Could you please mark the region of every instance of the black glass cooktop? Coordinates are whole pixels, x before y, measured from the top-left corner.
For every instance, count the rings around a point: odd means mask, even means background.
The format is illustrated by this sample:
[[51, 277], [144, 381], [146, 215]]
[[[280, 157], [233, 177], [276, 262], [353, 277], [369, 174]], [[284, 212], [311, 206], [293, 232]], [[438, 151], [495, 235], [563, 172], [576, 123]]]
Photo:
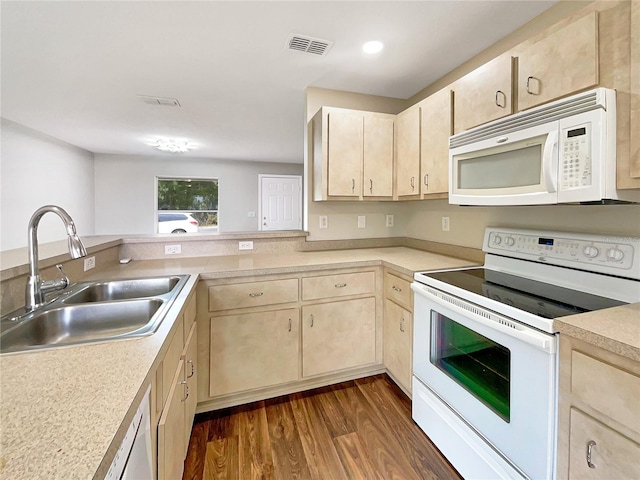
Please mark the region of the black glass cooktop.
[[439, 272], [425, 272], [423, 275], [463, 289], [544, 318], [554, 318], [613, 307], [625, 304], [624, 302], [525, 278], [482, 268]]

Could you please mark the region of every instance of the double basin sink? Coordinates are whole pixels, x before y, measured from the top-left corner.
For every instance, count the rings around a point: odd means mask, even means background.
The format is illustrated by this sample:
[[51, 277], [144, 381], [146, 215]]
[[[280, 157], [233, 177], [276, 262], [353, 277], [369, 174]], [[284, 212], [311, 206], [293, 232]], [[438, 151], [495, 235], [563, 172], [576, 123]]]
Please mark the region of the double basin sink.
[[188, 279], [189, 275], [166, 276], [119, 280], [84, 282], [74, 284], [46, 306], [24, 316], [3, 318], [0, 324], [0, 353], [27, 351], [60, 346], [73, 345], [150, 335], [155, 332], [163, 320], [167, 311]]

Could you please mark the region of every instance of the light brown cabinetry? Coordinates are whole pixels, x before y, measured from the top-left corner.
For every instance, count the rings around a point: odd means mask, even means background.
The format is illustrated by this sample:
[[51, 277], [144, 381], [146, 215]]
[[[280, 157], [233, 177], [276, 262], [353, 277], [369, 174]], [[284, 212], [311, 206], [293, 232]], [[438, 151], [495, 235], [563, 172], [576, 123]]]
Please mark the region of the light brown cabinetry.
[[452, 133], [452, 96], [448, 87], [435, 93], [419, 103], [421, 113], [420, 142], [420, 188], [421, 198], [443, 198], [448, 191], [449, 149], [449, 138]]
[[312, 146], [314, 200], [354, 200], [391, 198], [393, 194], [393, 155], [395, 115], [328, 107], [322, 107], [312, 120]]
[[640, 133], [640, 92], [640, 2], [636, 1], [631, 1], [631, 7], [630, 50], [631, 54], [630, 61], [630, 80], [631, 84], [630, 93], [631, 110], [630, 115], [630, 165], [628, 176], [635, 180], [635, 184], [630, 186], [640, 187]]
[[403, 390], [409, 394], [411, 394], [413, 325], [413, 298], [409, 279], [391, 271], [386, 271], [384, 278], [384, 311], [383, 348], [384, 364], [389, 374]]
[[307, 305], [302, 307], [303, 324], [302, 329], [302, 365], [303, 377], [329, 373], [345, 369], [363, 366], [375, 363], [376, 357], [376, 302], [374, 296], [369, 298], [339, 301], [314, 305]]
[[[156, 373], [155, 391], [157, 396], [151, 404], [155, 406], [153, 418], [160, 418], [153, 424], [157, 440], [157, 476], [159, 480], [181, 478], [197, 401], [197, 328], [195, 322], [195, 295], [191, 296], [180, 316], [177, 327], [161, 365]], [[190, 327], [185, 337], [184, 331], [185, 325]]]
[[640, 363], [575, 339], [560, 335], [560, 362], [558, 432], [558, 479], [583, 479], [640, 478]]
[[398, 198], [419, 195], [420, 191], [420, 128], [421, 114], [419, 105], [415, 105], [398, 114], [396, 122], [396, 165], [395, 169], [396, 183], [396, 194]]
[[280, 304], [294, 302], [298, 301], [298, 279], [293, 278], [290, 279], [244, 282], [240, 283], [210, 286], [208, 290], [209, 306], [209, 310], [213, 312], [218, 311]]
[[490, 61], [456, 81], [453, 86], [454, 94], [454, 133], [459, 133], [479, 125], [505, 116], [513, 113], [512, 94], [513, 77], [512, 72], [512, 58], [510, 54], [504, 54]]
[[220, 316], [210, 318], [210, 396], [217, 396], [270, 386], [297, 380], [299, 375], [298, 368], [299, 344], [299, 308], [291, 308], [273, 311]]
[[524, 110], [599, 84], [598, 27], [598, 12], [592, 12], [560, 29], [546, 35], [518, 53], [518, 110]]

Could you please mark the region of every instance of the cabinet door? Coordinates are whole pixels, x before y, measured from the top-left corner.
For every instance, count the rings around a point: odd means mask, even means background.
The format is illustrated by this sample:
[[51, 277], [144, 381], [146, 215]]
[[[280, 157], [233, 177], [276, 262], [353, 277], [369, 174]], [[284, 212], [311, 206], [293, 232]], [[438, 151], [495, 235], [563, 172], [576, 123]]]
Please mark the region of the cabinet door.
[[415, 195], [419, 195], [420, 157], [420, 107], [417, 105], [398, 114], [396, 124], [396, 190], [398, 197]]
[[298, 380], [299, 328], [299, 310], [294, 308], [276, 311], [214, 317], [210, 321], [210, 396], [216, 396], [264, 387]]
[[512, 100], [512, 59], [510, 55], [503, 55], [490, 61], [456, 81], [454, 87], [454, 133], [459, 133], [476, 126], [508, 115], [513, 113]]
[[412, 346], [412, 313], [406, 310], [385, 298], [385, 306], [383, 340], [384, 364], [395, 380], [399, 382], [405, 390], [411, 392], [412, 362], [411, 348]]
[[185, 346], [184, 365], [184, 379], [186, 380], [185, 421], [184, 434], [185, 432], [185, 445], [188, 446], [197, 403], [197, 367], [196, 363], [197, 357], [197, 326], [194, 322], [191, 327], [191, 330], [187, 338], [187, 342]]
[[302, 341], [303, 363], [303, 377], [327, 373], [375, 363], [375, 353], [376, 337], [375, 333], [376, 319], [375, 297], [361, 299], [333, 302], [324, 304], [304, 306], [302, 310], [303, 314]]
[[180, 360], [173, 379], [166, 404], [158, 425], [158, 480], [172, 480], [182, 478], [184, 459], [186, 454], [187, 444], [183, 433], [185, 429], [185, 412], [184, 408], [186, 385], [183, 379], [184, 361]]
[[[637, 443], [604, 425], [577, 409], [571, 408], [569, 478], [583, 480], [600, 479], [604, 480], [617, 479], [640, 479], [640, 447]], [[590, 450], [591, 455], [590, 460], [592, 467], [589, 466], [587, 455]]]
[[394, 135], [394, 117], [367, 112], [364, 116], [364, 134], [363, 197], [393, 197], [393, 157]]
[[631, 3], [631, 104], [631, 134], [630, 169], [629, 176], [636, 179], [640, 179], [640, 135], [636, 132], [640, 132], [640, 2], [635, 1]]
[[538, 41], [521, 52], [518, 59], [518, 109], [523, 110], [578, 91], [597, 85], [599, 80], [598, 71], [598, 41], [597, 12], [593, 12]]
[[363, 116], [361, 112], [331, 111], [328, 114], [328, 132], [324, 132], [328, 137], [327, 143], [328, 167], [328, 196], [346, 196], [359, 197], [361, 193], [363, 152]]
[[448, 192], [449, 148], [449, 137], [451, 133], [452, 114], [451, 103], [451, 92], [447, 89], [442, 89], [420, 103], [422, 119], [421, 124], [421, 176], [420, 189], [423, 196], [432, 194]]

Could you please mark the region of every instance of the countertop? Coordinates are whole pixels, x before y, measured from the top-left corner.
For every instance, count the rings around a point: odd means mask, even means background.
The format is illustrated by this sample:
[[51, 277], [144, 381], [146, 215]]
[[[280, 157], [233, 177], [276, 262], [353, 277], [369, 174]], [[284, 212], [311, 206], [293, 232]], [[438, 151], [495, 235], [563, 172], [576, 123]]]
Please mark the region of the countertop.
[[72, 346], [29, 353], [0, 355], [0, 429], [0, 477], [16, 480], [40, 478], [73, 480], [103, 477], [152, 376], [168, 346], [166, 340], [174, 332], [175, 320], [199, 278], [215, 278], [378, 265], [386, 265], [411, 276], [416, 271], [469, 266], [474, 262], [403, 247], [364, 249], [294, 253], [275, 255], [245, 255], [136, 261], [123, 265], [114, 265], [94, 275], [95, 279], [136, 277], [169, 274], [191, 274], [190, 279], [182, 290], [155, 334], [147, 337], [80, 346]]

